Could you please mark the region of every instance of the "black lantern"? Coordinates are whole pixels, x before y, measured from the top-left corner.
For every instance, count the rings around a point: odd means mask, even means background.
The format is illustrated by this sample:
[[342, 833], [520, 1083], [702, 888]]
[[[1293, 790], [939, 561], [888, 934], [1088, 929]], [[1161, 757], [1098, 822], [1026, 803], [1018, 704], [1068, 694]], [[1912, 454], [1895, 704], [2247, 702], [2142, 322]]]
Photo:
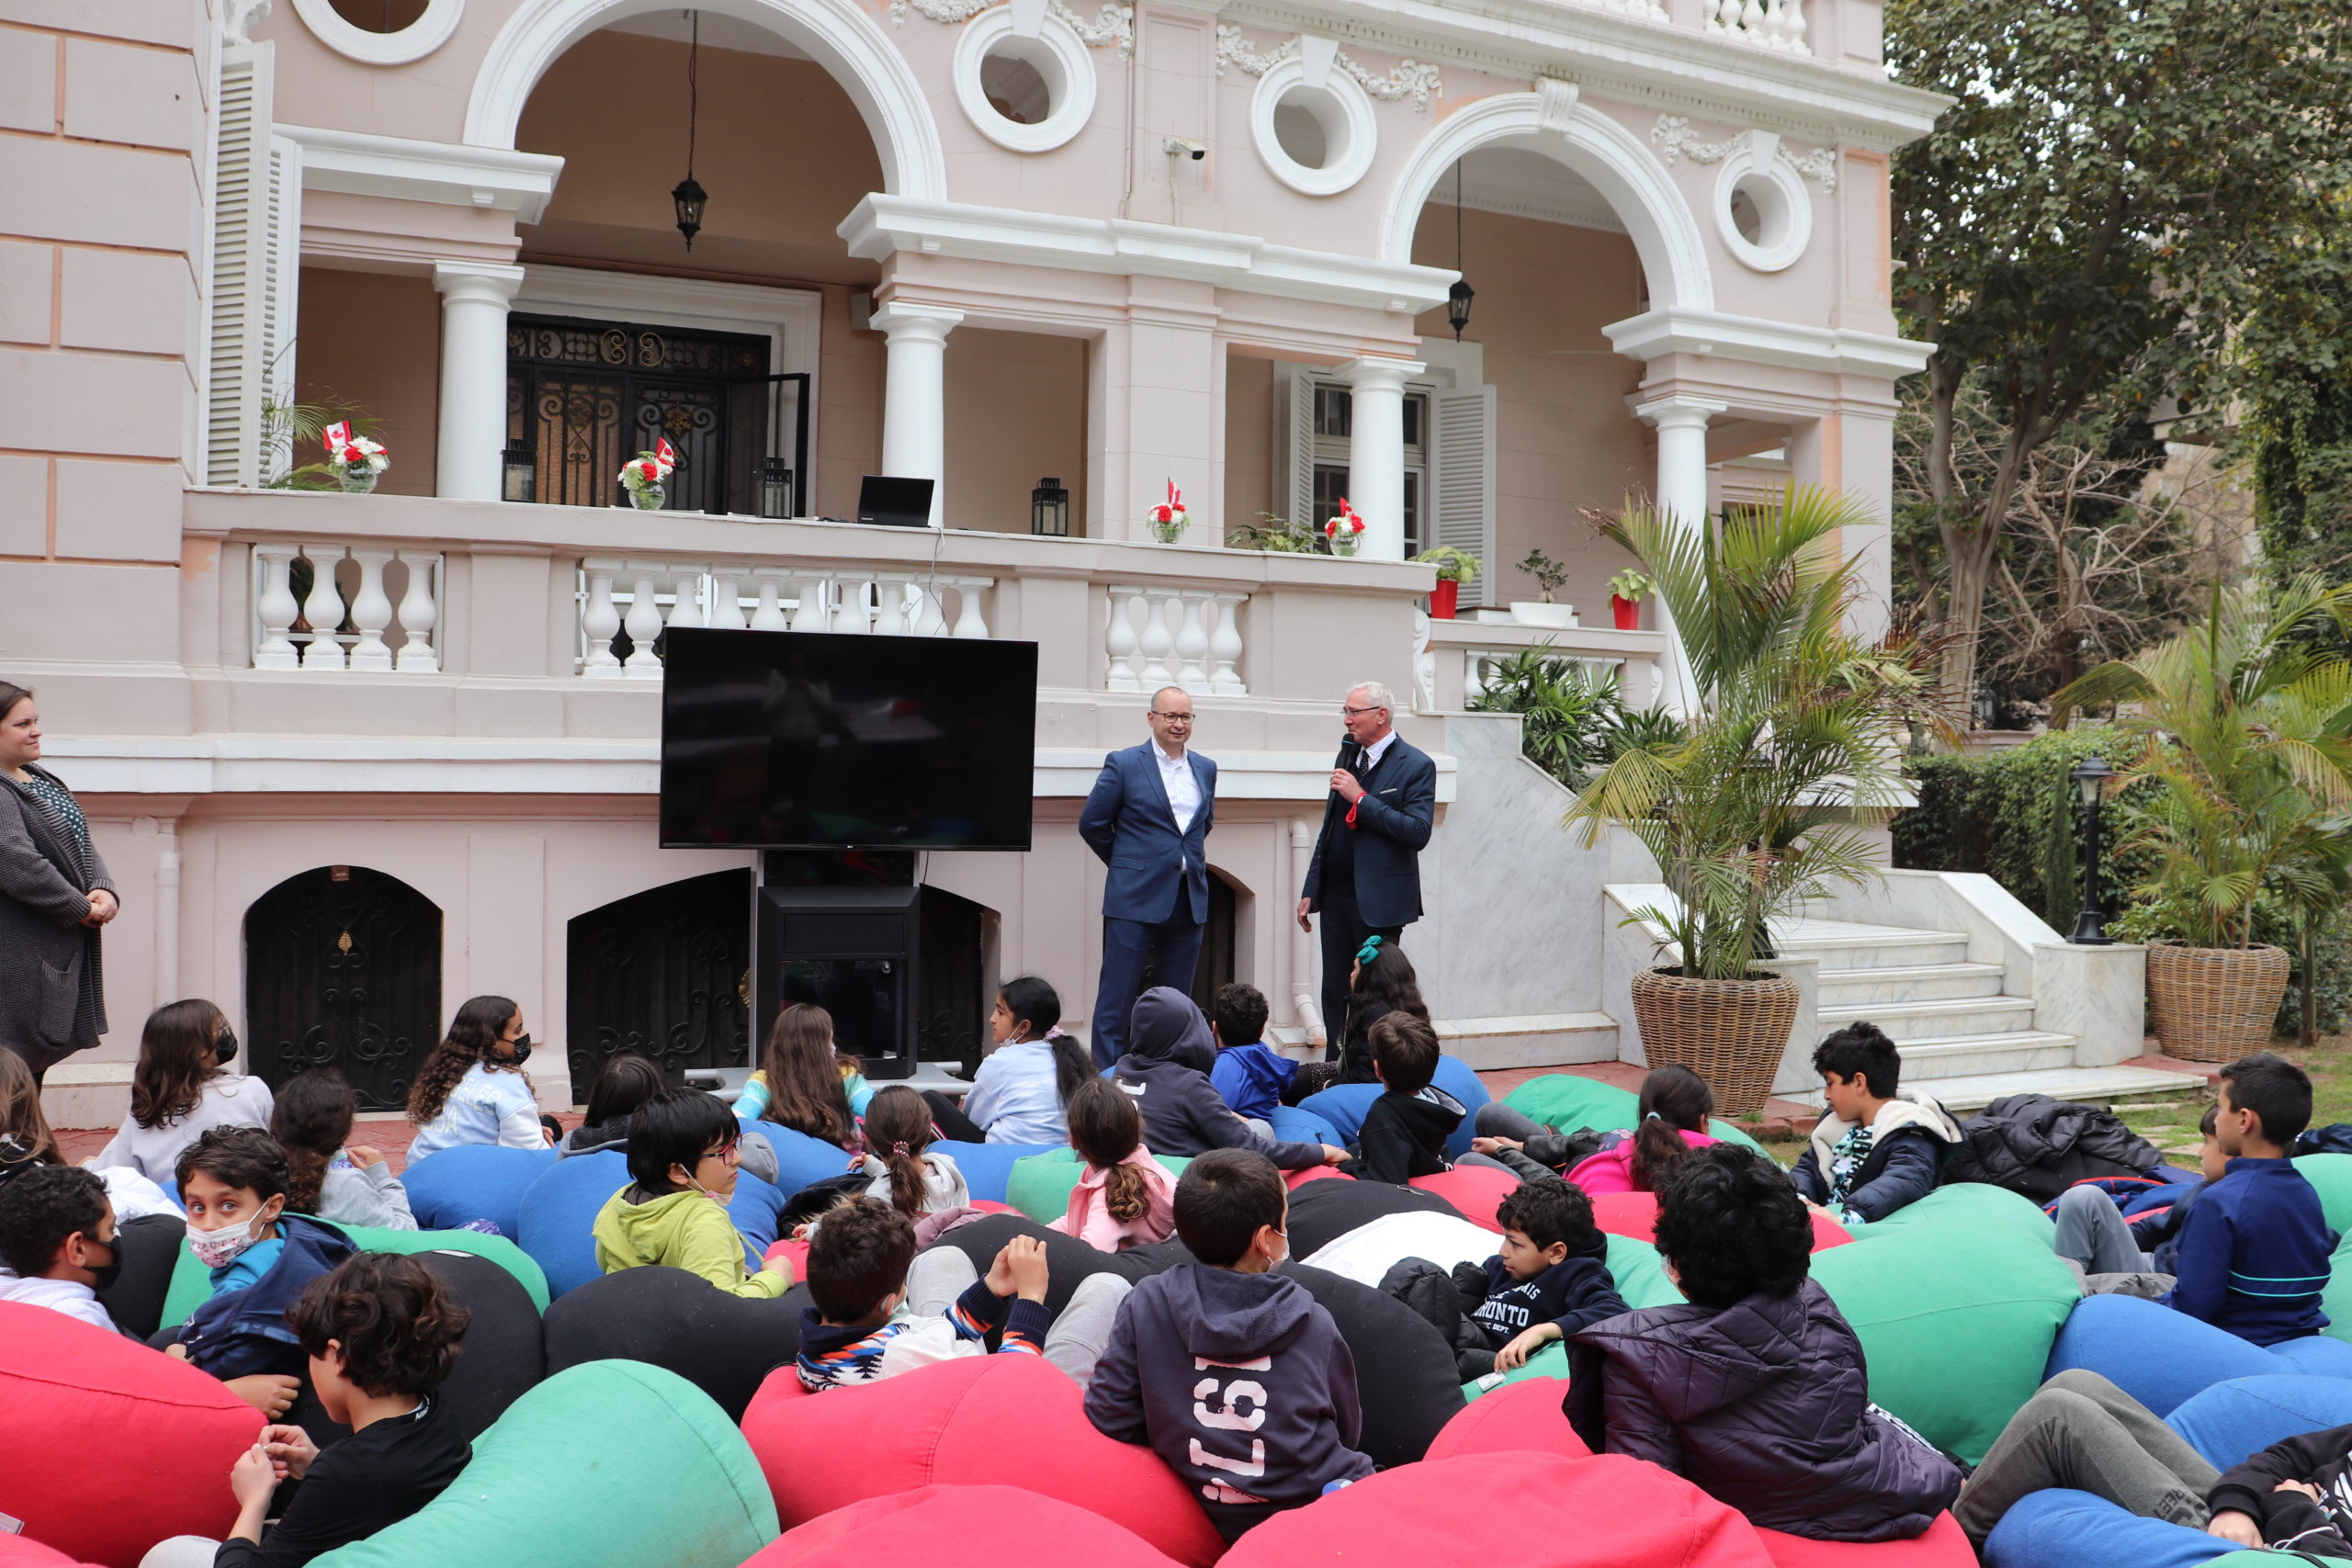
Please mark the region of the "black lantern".
[[2114, 771], [2103, 758], [2092, 754], [2070, 773], [2086, 812], [2083, 906], [2071, 942], [2081, 945], [2113, 945], [2113, 940], [2106, 934], [2099, 899], [2098, 878], [2101, 848], [2100, 836], [2102, 794], [2106, 783], [2114, 776]]
[[785, 519], [793, 516], [794, 477], [789, 460], [780, 457], [771, 457], [762, 460], [759, 516], [770, 519]]
[[691, 32], [687, 80], [689, 90], [689, 140], [686, 175], [672, 191], [676, 226], [684, 237], [686, 250], [690, 253], [695, 236], [702, 226], [707, 193], [693, 175], [698, 111], [698, 48], [699, 11], [690, 12]]
[[1032, 492], [1032, 535], [1066, 537], [1069, 534], [1069, 493], [1057, 478], [1043, 477]]
[[1457, 278], [1448, 290], [1447, 319], [1456, 343], [1460, 341], [1470, 318], [1475, 291], [1460, 275], [1463, 269], [1464, 254], [1463, 236], [1463, 168], [1458, 158], [1456, 169]]
[[1973, 707], [1975, 728], [1980, 731], [1991, 729], [1997, 716], [1997, 704], [1993, 689], [1988, 682], [1981, 682], [1977, 689]]
[[536, 497], [536, 463], [531, 450], [527, 446], [515, 446], [505, 448], [503, 455], [503, 499], [507, 502], [532, 502]]

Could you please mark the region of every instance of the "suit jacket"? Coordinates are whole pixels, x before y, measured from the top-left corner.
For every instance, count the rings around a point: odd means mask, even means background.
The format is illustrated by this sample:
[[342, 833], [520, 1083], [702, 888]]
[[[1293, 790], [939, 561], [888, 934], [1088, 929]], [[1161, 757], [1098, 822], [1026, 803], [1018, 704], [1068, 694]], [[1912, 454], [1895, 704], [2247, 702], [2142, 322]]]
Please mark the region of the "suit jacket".
[[1359, 806], [1355, 828], [1346, 827], [1347, 805], [1335, 789], [1328, 796], [1324, 820], [1302, 892], [1312, 908], [1321, 908], [1319, 894], [1325, 851], [1334, 832], [1354, 832], [1354, 882], [1357, 903], [1367, 927], [1406, 925], [1422, 914], [1417, 853], [1428, 844], [1433, 831], [1437, 773], [1433, 760], [1398, 735], [1384, 754]]
[[1105, 916], [1158, 924], [1182, 912], [1195, 922], [1205, 923], [1209, 906], [1204, 840], [1213, 824], [1216, 768], [1214, 761], [1190, 750], [1185, 753], [1203, 798], [1189, 828], [1180, 834], [1159, 766], [1153, 741], [1109, 754], [1082, 810], [1079, 826], [1080, 836], [1109, 867], [1102, 910]]

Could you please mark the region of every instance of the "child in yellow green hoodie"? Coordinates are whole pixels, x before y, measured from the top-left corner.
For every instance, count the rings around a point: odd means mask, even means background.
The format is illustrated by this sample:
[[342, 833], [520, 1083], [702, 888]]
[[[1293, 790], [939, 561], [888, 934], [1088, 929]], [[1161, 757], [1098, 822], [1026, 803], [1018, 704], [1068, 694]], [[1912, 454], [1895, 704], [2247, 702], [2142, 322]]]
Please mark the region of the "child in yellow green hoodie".
[[726, 1208], [737, 1184], [739, 1120], [723, 1100], [695, 1089], [660, 1093], [638, 1111], [630, 1122], [626, 1156], [632, 1182], [612, 1195], [596, 1217], [593, 1230], [599, 1266], [606, 1273], [648, 1264], [680, 1268], [736, 1296], [781, 1297], [792, 1284], [791, 1266], [780, 1257], [770, 1259], [755, 1273], [746, 1269], [742, 1239]]

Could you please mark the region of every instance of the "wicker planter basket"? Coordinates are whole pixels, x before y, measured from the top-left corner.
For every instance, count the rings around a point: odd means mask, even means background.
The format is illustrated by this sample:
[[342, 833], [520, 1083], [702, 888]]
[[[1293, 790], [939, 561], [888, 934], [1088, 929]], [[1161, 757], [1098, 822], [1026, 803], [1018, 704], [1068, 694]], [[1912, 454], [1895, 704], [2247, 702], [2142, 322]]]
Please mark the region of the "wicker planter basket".
[[1632, 996], [1635, 1025], [1647, 1062], [1653, 1066], [1672, 1064], [1687, 1066], [1710, 1084], [1719, 1116], [1733, 1117], [1761, 1111], [1794, 1027], [1799, 1005], [1799, 987], [1785, 976], [1759, 971], [1753, 978], [1733, 980], [1690, 979], [1663, 969], [1644, 969], [1633, 976]]
[[2290, 973], [2290, 956], [2284, 949], [2265, 944], [2244, 949], [2188, 947], [2171, 942], [2154, 942], [2147, 949], [2148, 1025], [2165, 1055], [2190, 1061], [2225, 1063], [2267, 1048]]

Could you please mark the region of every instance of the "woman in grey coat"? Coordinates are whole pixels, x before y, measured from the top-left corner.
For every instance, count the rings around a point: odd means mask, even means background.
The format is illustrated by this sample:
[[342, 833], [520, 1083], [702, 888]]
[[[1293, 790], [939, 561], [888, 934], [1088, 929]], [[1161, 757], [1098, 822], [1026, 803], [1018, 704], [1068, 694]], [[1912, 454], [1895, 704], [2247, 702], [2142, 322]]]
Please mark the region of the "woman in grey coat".
[[38, 1082], [58, 1060], [96, 1044], [106, 1027], [99, 931], [119, 910], [114, 886], [72, 791], [40, 766], [41, 731], [31, 691], [0, 680], [0, 1045], [24, 1056]]

